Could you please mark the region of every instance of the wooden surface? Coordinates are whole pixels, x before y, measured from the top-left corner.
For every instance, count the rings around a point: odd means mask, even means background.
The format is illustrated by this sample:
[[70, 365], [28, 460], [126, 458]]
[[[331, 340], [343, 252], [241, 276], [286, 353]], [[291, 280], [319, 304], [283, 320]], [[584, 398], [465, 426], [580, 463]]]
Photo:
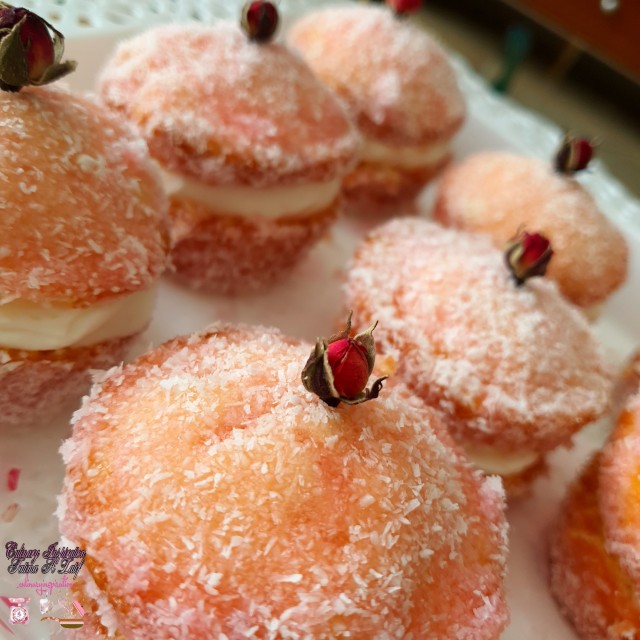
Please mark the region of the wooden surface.
[[604, 13], [600, 7], [600, 0], [504, 0], [510, 5], [561, 35], [568, 40], [616, 67], [631, 78], [640, 81], [640, 0], [619, 0], [619, 7], [614, 13]]

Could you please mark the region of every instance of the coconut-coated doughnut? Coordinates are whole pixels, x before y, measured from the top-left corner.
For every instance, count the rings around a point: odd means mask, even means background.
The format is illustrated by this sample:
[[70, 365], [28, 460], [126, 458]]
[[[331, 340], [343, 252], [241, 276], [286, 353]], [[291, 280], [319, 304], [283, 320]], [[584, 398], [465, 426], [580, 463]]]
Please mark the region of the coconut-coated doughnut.
[[213, 25], [169, 25], [151, 29], [121, 44], [103, 71], [100, 80], [100, 94], [107, 104], [125, 114], [139, 129], [148, 142], [153, 155], [164, 167], [212, 185], [234, 183], [262, 186], [334, 179], [350, 168], [359, 143], [354, 130], [332, 94], [322, 87], [305, 64], [280, 43], [257, 44], [249, 42], [239, 28], [223, 21]]
[[304, 389], [299, 376], [312, 347], [268, 329], [216, 325], [200, 334], [174, 339], [121, 368], [112, 370], [75, 415], [72, 437], [61, 447], [67, 470], [58, 512], [63, 534], [87, 551], [84, 575], [85, 592], [99, 613], [85, 628], [108, 630], [130, 640], [187, 637], [194, 640], [225, 637], [280, 638], [468, 638], [497, 640], [508, 619], [503, 590], [506, 534], [500, 480], [481, 476], [439, 437], [438, 416], [399, 384], [364, 405], [330, 407]]
[[0, 304], [19, 298], [36, 302], [59, 302], [81, 307], [103, 300], [149, 288], [165, 268], [168, 243], [166, 200], [156, 171], [151, 165], [145, 145], [119, 117], [106, 111], [90, 100], [51, 86], [24, 89], [19, 93], [0, 93], [0, 126], [3, 132], [2, 149], [0, 153], [0, 174], [6, 178], [0, 184], [0, 239]]
[[635, 593], [640, 593], [640, 413], [640, 389], [636, 389], [636, 393], [629, 401], [619, 417], [610, 439], [602, 454], [601, 483], [601, 494], [600, 498], [608, 551], [617, 557], [621, 565], [629, 576], [634, 587]]
[[521, 228], [544, 234], [551, 242], [554, 252], [547, 275], [556, 281], [562, 293], [576, 305], [587, 307], [601, 303], [626, 279], [628, 251], [624, 237], [599, 209], [592, 195], [574, 178], [554, 172], [550, 162], [506, 152], [488, 151], [475, 154], [447, 169], [438, 185], [434, 211], [435, 219], [443, 224], [469, 231], [487, 233], [498, 247], [503, 247]]
[[[121, 119], [90, 100], [54, 86], [25, 88], [19, 93], [0, 92], [0, 123], [3, 133], [0, 155], [0, 257], [0, 426], [25, 424], [52, 417], [60, 407], [89, 387], [89, 369], [107, 368], [121, 361], [133, 339], [148, 323], [152, 305], [152, 288], [168, 262], [169, 240], [167, 202], [158, 173], [149, 158], [146, 146]], [[102, 323], [77, 336], [77, 332], [88, 322], [84, 314], [105, 314]]]
[[318, 75], [343, 101], [366, 141], [361, 152], [361, 162], [345, 180], [344, 187], [350, 210], [368, 215], [391, 212], [395, 203], [396, 212], [411, 207], [418, 192], [451, 158], [449, 143], [462, 124], [465, 113], [464, 99], [457, 85], [455, 73], [444, 50], [425, 30], [406, 20], [395, 17], [389, 9], [362, 4], [349, 6], [330, 7], [309, 13], [292, 26], [287, 39], [302, 55]]
[[398, 376], [427, 403], [442, 412], [454, 437], [473, 457], [504, 456], [524, 469], [556, 446], [568, 442], [575, 431], [606, 412], [611, 385], [610, 371], [595, 337], [581, 313], [560, 295], [554, 283], [544, 278], [533, 278], [518, 288], [505, 265], [504, 256], [485, 237], [444, 228], [422, 219], [400, 218], [376, 228], [360, 243], [350, 266], [345, 287], [346, 305], [363, 324], [379, 320], [376, 338], [382, 352], [390, 354], [398, 363]]
[[553, 529], [550, 546], [550, 582], [552, 592], [565, 616], [571, 621], [582, 640], [626, 640], [636, 637], [640, 629], [640, 612], [633, 583], [614, 556], [608, 553], [601, 509], [600, 455], [596, 455], [571, 485], [560, 510], [559, 517]]
[[100, 81], [100, 94], [107, 105], [131, 121], [148, 143], [151, 153], [163, 170], [171, 204], [175, 244], [171, 255], [179, 279], [193, 287], [223, 294], [247, 293], [267, 287], [285, 276], [324, 235], [341, 210], [340, 180], [353, 166], [360, 143], [359, 135], [335, 97], [319, 82], [308, 67], [283, 44], [251, 42], [236, 25], [222, 22], [211, 25], [190, 24], [156, 27], [121, 44], [104, 69]]

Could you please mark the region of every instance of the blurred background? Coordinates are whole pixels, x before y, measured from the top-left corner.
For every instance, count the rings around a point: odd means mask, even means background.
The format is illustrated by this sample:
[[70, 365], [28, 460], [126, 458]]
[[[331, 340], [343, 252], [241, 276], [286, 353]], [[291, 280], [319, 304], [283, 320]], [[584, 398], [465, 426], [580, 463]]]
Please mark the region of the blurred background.
[[[423, 0], [424, 9], [416, 17], [449, 48], [460, 53], [477, 73], [499, 92], [577, 135], [593, 138], [598, 144], [597, 154], [609, 170], [636, 198], [640, 198], [640, 0]], [[100, 41], [100, 34], [130, 34], [144, 26], [163, 21], [208, 20], [215, 16], [237, 19], [244, 0], [43, 0], [23, 0], [25, 4], [61, 27], [70, 37], [90, 38], [97, 51], [108, 52], [112, 40]], [[326, 4], [326, 0], [275, 0], [293, 15], [303, 7]], [[81, 66], [75, 76], [88, 87], [92, 78], [82, 76], [86, 70]]]
[[640, 197], [640, 0], [426, 0], [420, 20], [450, 48], [459, 52], [480, 75], [498, 91], [576, 134], [594, 138], [598, 144], [598, 155], [610, 171], [636, 197]]

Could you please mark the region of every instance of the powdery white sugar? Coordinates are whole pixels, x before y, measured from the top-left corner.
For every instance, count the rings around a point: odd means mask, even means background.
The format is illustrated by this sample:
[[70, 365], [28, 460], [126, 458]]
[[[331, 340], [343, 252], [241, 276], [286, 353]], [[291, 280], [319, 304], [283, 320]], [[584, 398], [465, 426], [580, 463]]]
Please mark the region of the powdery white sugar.
[[543, 451], [568, 439], [577, 428], [602, 414], [607, 407], [611, 378], [600, 348], [584, 317], [561, 297], [553, 282], [539, 278], [530, 280], [522, 287], [515, 286], [504, 264], [504, 256], [485, 238], [444, 228], [420, 219], [397, 219], [379, 228], [364, 240], [355, 256], [346, 284], [347, 304], [363, 324], [379, 320], [376, 337], [380, 347], [398, 359], [400, 376], [433, 406], [440, 407], [457, 436], [468, 443], [491, 444], [505, 451], [515, 448]]
[[[110, 599], [127, 602], [127, 612], [115, 611], [119, 633], [143, 639], [165, 636], [186, 638], [237, 637], [335, 638], [348, 629], [372, 637], [458, 637], [457, 632], [473, 633], [476, 639], [494, 639], [508, 620], [502, 590], [506, 548], [503, 490], [498, 481], [481, 479], [437, 434], [442, 430], [437, 415], [400, 385], [384, 390], [379, 399], [354, 407], [330, 408], [303, 388], [299, 374], [312, 348], [270, 330], [215, 325], [208, 332], [172, 341], [106, 377], [76, 415], [71, 443], [63, 446], [67, 467], [61, 525], [66, 536], [79, 542], [96, 562], [96, 580], [107, 586]], [[123, 571], [121, 556], [137, 559]], [[105, 528], [97, 541], [90, 533]]]

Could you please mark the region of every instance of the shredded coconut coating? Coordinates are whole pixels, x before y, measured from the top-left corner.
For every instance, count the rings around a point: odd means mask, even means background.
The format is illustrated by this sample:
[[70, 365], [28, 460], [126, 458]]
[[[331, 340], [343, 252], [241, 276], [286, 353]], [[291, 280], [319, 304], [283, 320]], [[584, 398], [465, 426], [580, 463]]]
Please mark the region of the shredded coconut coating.
[[640, 387], [640, 350], [636, 350], [628, 359], [623, 366], [617, 379], [613, 393], [613, 399], [612, 403], [614, 416], [618, 416], [623, 411], [630, 400], [638, 391]]
[[172, 263], [177, 277], [193, 289], [228, 295], [237, 295], [262, 291], [283, 279], [334, 224], [342, 207], [341, 197], [320, 211], [270, 219], [258, 217], [243, 217], [216, 211], [203, 203], [185, 198], [171, 198], [170, 211], [173, 222]]
[[0, 92], [0, 127], [3, 135], [0, 150], [0, 305], [18, 298], [35, 302], [50, 301], [81, 307], [109, 298], [149, 288], [165, 268], [168, 249], [167, 203], [157, 171], [151, 166], [146, 147], [117, 116], [107, 113], [89, 99], [73, 95], [61, 89], [50, 86], [24, 89], [19, 93]]
[[451, 153], [433, 165], [416, 169], [406, 169], [388, 164], [362, 162], [343, 179], [342, 191], [345, 197], [346, 208], [350, 214], [355, 214], [368, 218], [380, 217], [401, 214], [417, 213], [417, 204], [416, 199], [427, 183], [433, 179], [451, 160]]
[[335, 98], [315, 77], [309, 68], [283, 45], [275, 43], [259, 44], [249, 41], [236, 25], [222, 21], [213, 25], [188, 24], [157, 27], [120, 45], [102, 73], [100, 84], [101, 95], [108, 105], [123, 112], [140, 130], [154, 156], [167, 168], [213, 185], [235, 183], [263, 186], [330, 180], [343, 175], [354, 162], [360, 143], [356, 130]]
[[47, 421], [66, 408], [72, 413], [68, 405], [73, 399], [79, 402], [82, 395], [87, 392], [91, 384], [91, 371], [107, 369], [121, 362], [139, 334], [105, 341], [96, 345], [66, 348], [50, 351], [29, 351], [0, 349], [0, 430]]
[[334, 90], [344, 102], [363, 133], [385, 143], [405, 145], [422, 145], [450, 139], [461, 125], [465, 114], [464, 100], [457, 84], [455, 74], [442, 47], [424, 30], [408, 21], [397, 19], [388, 8], [355, 5], [334, 7], [310, 13], [294, 25], [288, 35], [288, 39], [325, 83]]
[[104, 627], [131, 640], [238, 638], [420, 638], [496, 640], [508, 621], [502, 583], [505, 566], [506, 538], [503, 489], [498, 478], [483, 478], [437, 436], [438, 416], [400, 385], [383, 391], [380, 398], [362, 405], [331, 408], [303, 388], [299, 375], [312, 347], [263, 328], [216, 326], [198, 335], [174, 339], [129, 365], [112, 370], [75, 415], [73, 436], [61, 446], [67, 472], [58, 511], [63, 534], [87, 551], [86, 572]]
[[559, 519], [553, 530], [550, 547], [550, 579], [552, 592], [565, 616], [571, 621], [582, 640], [634, 640], [640, 636], [640, 614], [633, 584], [614, 557], [606, 552], [602, 517], [599, 506], [599, 456], [596, 456], [571, 486], [561, 508]]
[[607, 550], [618, 558], [622, 566], [630, 577], [636, 593], [640, 595], [640, 393], [636, 393], [620, 416], [611, 437], [602, 454], [601, 483], [601, 494], [600, 501], [604, 521]]
[[489, 235], [500, 249], [521, 227], [547, 235], [555, 252], [546, 275], [556, 281], [563, 294], [575, 304], [586, 307], [602, 302], [625, 280], [627, 271], [628, 249], [622, 234], [599, 210], [591, 194], [575, 179], [554, 172], [550, 162], [503, 152], [482, 152], [469, 157], [446, 171], [439, 184], [435, 207], [435, 218], [443, 224]]
[[577, 429], [600, 416], [606, 410], [612, 380], [600, 347], [582, 314], [563, 299], [553, 282], [543, 278], [530, 279], [523, 287], [516, 287], [504, 263], [504, 256], [484, 237], [443, 228], [420, 218], [397, 219], [375, 229], [360, 245], [353, 260], [346, 285], [346, 304], [363, 325], [378, 319], [376, 339], [381, 349], [400, 363], [398, 374], [417, 394], [444, 414], [455, 438], [464, 445], [489, 445], [498, 452], [545, 452], [568, 440]]

